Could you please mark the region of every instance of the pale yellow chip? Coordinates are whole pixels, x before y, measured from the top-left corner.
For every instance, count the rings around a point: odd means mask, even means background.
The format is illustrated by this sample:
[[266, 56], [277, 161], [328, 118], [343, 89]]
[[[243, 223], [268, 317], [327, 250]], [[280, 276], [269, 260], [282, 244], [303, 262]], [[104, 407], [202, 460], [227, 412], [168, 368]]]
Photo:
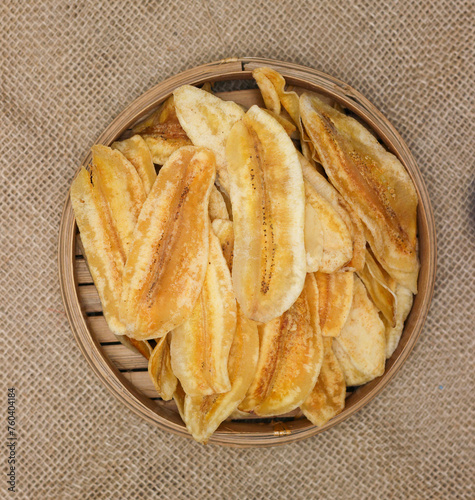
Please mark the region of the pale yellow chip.
[[160, 397], [165, 401], [171, 400], [177, 387], [177, 379], [172, 370], [171, 365], [169, 342], [168, 335], [161, 338], [157, 343], [150, 356], [148, 367], [148, 372], [155, 387]]
[[344, 409], [345, 405], [346, 389], [345, 379], [340, 365], [333, 351], [331, 338], [323, 338], [323, 361], [317, 382], [309, 395], [300, 407], [305, 416], [315, 425], [321, 427]]

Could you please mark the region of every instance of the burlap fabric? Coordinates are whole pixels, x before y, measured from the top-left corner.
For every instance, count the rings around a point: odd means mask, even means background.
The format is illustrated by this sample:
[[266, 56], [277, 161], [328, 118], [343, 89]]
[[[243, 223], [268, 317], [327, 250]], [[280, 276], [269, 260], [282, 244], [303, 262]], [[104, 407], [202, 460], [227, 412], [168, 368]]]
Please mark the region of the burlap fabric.
[[[473, 126], [474, 28], [473, 4], [469, 0], [308, 2], [274, 1], [77, 2], [4, 0], [0, 9], [1, 46], [0, 172], [1, 380], [2, 498], [7, 498], [6, 469], [6, 427], [7, 385], [17, 389], [17, 428], [19, 432], [16, 497], [36, 499], [92, 498], [474, 498], [474, 461], [473, 376], [475, 199]], [[394, 381], [375, 401], [344, 423], [316, 438], [280, 448], [243, 450], [201, 446], [151, 427], [117, 401], [99, 382], [79, 351], [64, 315], [57, 275], [57, 237], [62, 205], [78, 162], [109, 122], [135, 98], [160, 80], [199, 64], [228, 57], [247, 55], [262, 56], [305, 64], [340, 78], [361, 91], [388, 117], [405, 138], [421, 168], [432, 199], [438, 231], [439, 265], [436, 293], [428, 320], [415, 350]]]

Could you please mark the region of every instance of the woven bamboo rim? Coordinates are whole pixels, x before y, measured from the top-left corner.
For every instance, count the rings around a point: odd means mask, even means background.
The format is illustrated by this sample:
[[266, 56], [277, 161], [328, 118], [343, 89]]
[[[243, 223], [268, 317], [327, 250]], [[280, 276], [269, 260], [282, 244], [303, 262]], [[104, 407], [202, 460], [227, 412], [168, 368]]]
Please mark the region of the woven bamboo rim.
[[[238, 447], [259, 447], [280, 445], [300, 440], [320, 433], [345, 420], [371, 401], [394, 377], [411, 352], [421, 332], [428, 313], [434, 289], [436, 270], [436, 236], [434, 220], [428, 192], [416, 163], [403, 139], [383, 115], [361, 94], [344, 83], [319, 71], [295, 64], [260, 58], [232, 58], [203, 65], [183, 72], [162, 82], [150, 89], [124, 109], [97, 139], [96, 144], [109, 145], [118, 138], [133, 124], [151, 112], [179, 86], [185, 84], [195, 85], [210, 81], [251, 79], [251, 72], [255, 67], [268, 66], [280, 72], [289, 84], [328, 95], [356, 114], [372, 128], [390, 151], [397, 155], [406, 168], [414, 183], [419, 199], [418, 216], [420, 271], [417, 294], [398, 347], [391, 358], [387, 360], [385, 372], [381, 377], [355, 390], [347, 399], [344, 411], [319, 429], [304, 418], [290, 420], [276, 418], [269, 422], [259, 423], [252, 421], [225, 421], [212, 437], [209, 443]], [[77, 230], [68, 192], [61, 219], [59, 237], [58, 260], [61, 291], [66, 313], [75, 337], [81, 350], [94, 371], [109, 390], [139, 416], [163, 429], [185, 437], [190, 437], [177, 412], [167, 404], [161, 406], [140, 392], [134, 384], [123, 375], [105, 353], [98, 340], [87, 324], [79, 294], [75, 265], [75, 238]], [[88, 152], [81, 165], [88, 165], [92, 158]]]

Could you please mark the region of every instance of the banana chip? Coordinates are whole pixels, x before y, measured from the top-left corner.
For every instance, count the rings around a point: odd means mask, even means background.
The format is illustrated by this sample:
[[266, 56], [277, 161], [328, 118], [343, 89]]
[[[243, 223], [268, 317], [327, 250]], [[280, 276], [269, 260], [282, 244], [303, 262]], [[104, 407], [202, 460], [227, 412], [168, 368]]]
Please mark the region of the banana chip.
[[181, 147], [191, 145], [191, 141], [181, 126], [176, 114], [174, 98], [172, 95], [147, 119], [133, 128], [132, 132], [142, 136], [150, 150], [153, 162], [159, 165], [164, 165], [170, 156]]
[[153, 350], [148, 363], [148, 371], [154, 385], [159, 395], [163, 400], [168, 401], [172, 399], [177, 387], [177, 379], [172, 370], [171, 365], [168, 335], [166, 335], [159, 340]]
[[175, 104], [178, 120], [195, 146], [203, 146], [209, 148], [214, 152], [216, 157], [217, 177], [220, 186], [229, 194], [229, 186], [225, 148], [227, 139], [233, 125], [242, 118], [244, 112], [240, 106], [231, 101], [225, 101], [208, 92], [189, 85], [184, 85], [174, 91]]
[[306, 256], [304, 236], [305, 210], [305, 197], [303, 179], [297, 153], [291, 140], [280, 125], [272, 117], [256, 106], [252, 106], [241, 121], [237, 122], [230, 133], [227, 145], [228, 168], [231, 189], [230, 193], [233, 210], [234, 232], [233, 284], [236, 297], [244, 313], [248, 318], [261, 322], [267, 322], [282, 315], [295, 301], [302, 291], [306, 273]]
[[382, 313], [387, 322], [393, 328], [396, 324], [396, 290], [397, 284], [379, 264], [375, 259], [370, 249], [366, 249], [365, 268], [357, 274], [363, 282], [371, 298], [376, 306]]
[[145, 192], [147, 196], [152, 187], [156, 177], [155, 167], [154, 166], [149, 148], [143, 138], [138, 135], [134, 135], [133, 137], [119, 142], [114, 142], [111, 147], [121, 152], [133, 165], [142, 181]]
[[304, 93], [300, 99], [300, 108], [303, 123], [317, 150], [328, 177], [362, 221], [367, 231], [367, 238], [376, 257], [386, 271], [397, 281], [416, 293], [419, 266], [416, 247], [417, 243], [416, 227], [417, 223], [417, 194], [407, 172], [397, 158], [383, 148], [372, 134], [356, 120], [339, 112], [316, 97]]
[[404, 323], [412, 307], [413, 301], [413, 295], [411, 291], [398, 283], [396, 290], [396, 305], [394, 326], [387, 319], [383, 317], [383, 321], [386, 327], [385, 335], [386, 337], [386, 358], [390, 358], [397, 347], [404, 327]]
[[332, 418], [341, 412], [345, 406], [346, 388], [345, 379], [339, 363], [333, 351], [331, 338], [323, 338], [323, 361], [317, 382], [310, 394], [300, 407], [304, 415], [315, 425], [321, 427]]
[[353, 248], [351, 261], [346, 264], [345, 269], [356, 271], [363, 269], [364, 265], [365, 251], [366, 241], [361, 223], [356, 215], [331, 184], [318, 172], [312, 166], [303, 155], [299, 154], [302, 171], [305, 181], [324, 199], [329, 203], [334, 210], [344, 222], [351, 236]]
[[386, 352], [385, 328], [376, 308], [370, 299], [363, 284], [359, 278], [355, 277], [354, 281], [352, 306], [346, 322], [338, 337], [334, 339], [333, 346], [335, 354], [343, 369], [347, 386], [359, 385], [367, 382], [383, 374], [385, 366]]
[[121, 317], [131, 337], [141, 340], [161, 337], [184, 322], [191, 313], [201, 291], [208, 263], [209, 233], [208, 203], [215, 176], [215, 162], [213, 153], [207, 149], [187, 146], [174, 153], [160, 171], [139, 217], [131, 248], [123, 274], [123, 283]]
[[178, 378], [186, 394], [190, 396], [203, 396], [230, 391], [231, 387], [227, 370], [229, 353], [236, 328], [236, 301], [234, 297], [230, 272], [222, 252], [219, 240], [210, 227], [209, 239], [209, 261], [201, 293], [189, 318], [171, 333], [171, 355], [173, 372]]
[[238, 406], [241, 411], [252, 411], [261, 416], [272, 416], [287, 413], [302, 404], [314, 386], [318, 377], [323, 358], [323, 348], [318, 316], [318, 290], [313, 274], [308, 274], [305, 283], [304, 289], [299, 297], [289, 310], [281, 316], [264, 325], [259, 325], [260, 349], [256, 375], [243, 402]]
[[234, 237], [233, 222], [229, 220], [223, 219], [214, 219], [212, 222], [212, 228], [214, 232], [218, 238], [221, 245], [222, 252], [230, 270], [232, 270], [233, 260], [234, 241]]
[[209, 203], [209, 215], [212, 222], [215, 219], [229, 219], [229, 214], [227, 208], [226, 203], [223, 196], [216, 186], [213, 186], [210, 196]]
[[92, 167], [93, 183], [103, 195], [109, 211], [125, 256], [128, 254], [137, 220], [146, 197], [143, 184], [136, 169], [125, 157], [121, 152], [102, 145], [96, 145], [91, 148], [92, 154]]
[[350, 272], [339, 272], [331, 274], [327, 274], [318, 272], [315, 275], [318, 288], [318, 301], [320, 325], [323, 337], [338, 337], [348, 317], [351, 307], [353, 299], [354, 273]]
[[236, 331], [229, 356], [228, 369], [231, 386], [231, 390], [225, 393], [201, 397], [183, 396], [182, 392], [177, 391], [175, 401], [179, 400], [176, 405], [182, 408], [181, 413], [188, 430], [196, 441], [205, 444], [218, 426], [234, 412], [244, 397], [255, 373], [259, 352], [259, 339], [256, 324], [238, 313]]
[[[314, 227], [321, 230], [321, 241], [314, 246], [313, 250], [321, 251], [321, 256], [320, 261], [317, 265], [316, 260], [309, 259], [309, 249], [307, 246], [307, 272], [319, 271], [327, 273], [332, 273], [340, 269], [352, 259], [353, 253], [353, 244], [351, 235], [344, 221], [334, 209], [330, 203], [316, 191], [308, 181], [305, 181], [305, 188], [307, 205], [306, 209], [308, 212], [309, 204], [318, 216], [320, 223]], [[308, 238], [307, 234], [312, 231], [307, 222], [307, 212], [305, 226], [306, 238]]]

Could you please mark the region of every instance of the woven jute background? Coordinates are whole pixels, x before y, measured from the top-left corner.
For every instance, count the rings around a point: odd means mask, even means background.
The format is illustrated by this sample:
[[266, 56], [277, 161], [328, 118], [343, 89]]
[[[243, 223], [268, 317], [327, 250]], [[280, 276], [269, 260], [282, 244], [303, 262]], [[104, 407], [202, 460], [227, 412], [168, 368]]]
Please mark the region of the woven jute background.
[[[471, 0], [361, 1], [332, 2], [179, 0], [171, 2], [34, 1], [2, 0], [0, 9], [1, 57], [0, 150], [0, 330], [2, 475], [0, 497], [8, 498], [6, 431], [7, 387], [17, 388], [17, 498], [45, 499], [142, 498], [474, 498], [474, 402], [473, 393], [475, 303], [475, 210], [473, 81], [474, 73], [474, 12]], [[255, 55], [299, 63], [327, 72], [360, 90], [386, 115], [404, 137], [419, 164], [432, 197], [438, 231], [439, 265], [436, 291], [429, 317], [417, 346], [395, 380], [375, 401], [344, 423], [319, 436], [292, 445], [273, 449], [227, 449], [214, 446], [203, 447], [150, 426], [122, 405], [102, 386], [79, 351], [64, 314], [57, 275], [57, 237], [62, 205], [78, 163], [99, 134], [126, 105], [157, 82], [190, 67], [222, 58]]]

